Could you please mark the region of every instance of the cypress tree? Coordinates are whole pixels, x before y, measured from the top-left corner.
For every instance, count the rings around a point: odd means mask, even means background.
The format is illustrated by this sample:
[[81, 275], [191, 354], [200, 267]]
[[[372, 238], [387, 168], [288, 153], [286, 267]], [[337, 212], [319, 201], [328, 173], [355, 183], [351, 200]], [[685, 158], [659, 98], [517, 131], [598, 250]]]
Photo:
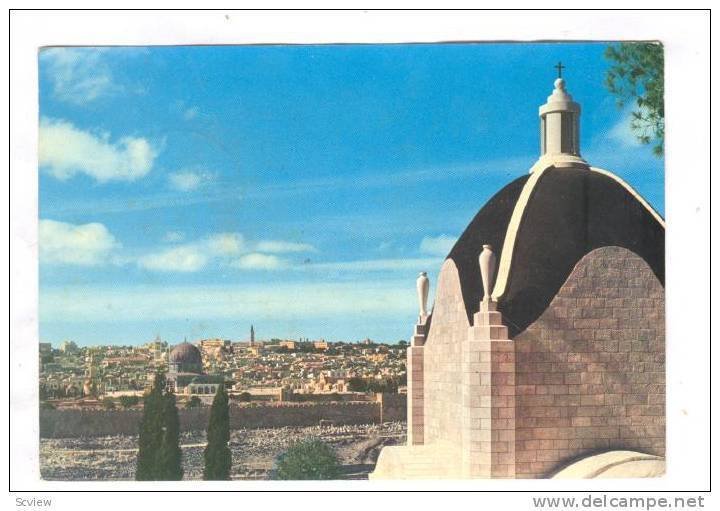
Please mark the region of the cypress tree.
[[229, 480], [232, 460], [230, 448], [228, 447], [229, 437], [229, 414], [228, 397], [224, 385], [220, 385], [213, 400], [207, 432], [207, 445], [204, 451], [204, 472], [203, 479], [208, 480]]
[[163, 372], [158, 372], [155, 376], [152, 388], [144, 396], [143, 416], [141, 420], [136, 471], [136, 480], [156, 480], [156, 460], [159, 452], [162, 439], [162, 406], [163, 392], [166, 382]]
[[173, 392], [166, 392], [162, 399], [162, 433], [160, 447], [156, 461], [157, 466], [156, 479], [161, 480], [181, 480], [183, 475], [182, 460], [182, 453], [179, 444], [179, 438], [180, 428], [179, 419], [175, 396]]

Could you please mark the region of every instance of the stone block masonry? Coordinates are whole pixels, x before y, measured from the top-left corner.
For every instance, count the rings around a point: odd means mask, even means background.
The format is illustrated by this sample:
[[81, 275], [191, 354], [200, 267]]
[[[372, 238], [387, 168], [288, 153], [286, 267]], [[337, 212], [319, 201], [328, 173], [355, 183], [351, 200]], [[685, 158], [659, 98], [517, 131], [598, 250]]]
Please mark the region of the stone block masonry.
[[588, 253], [577, 264], [542, 315], [512, 340], [508, 339], [503, 317], [491, 307], [481, 308], [469, 325], [461, 296], [458, 272], [452, 260], [446, 260], [440, 273], [432, 323], [422, 356], [422, 369], [412, 369], [414, 359], [409, 355], [409, 384], [415, 396], [422, 396], [422, 414], [414, 413], [409, 419], [422, 426], [422, 441], [409, 441], [409, 445], [441, 450], [454, 460], [442, 468], [467, 478], [547, 478], [577, 459], [610, 450], [636, 451], [663, 457], [665, 453], [665, 323], [663, 286], [642, 258], [621, 247], [605, 247]]
[[424, 443], [424, 346], [411, 346], [407, 348], [407, 372], [410, 376], [408, 380], [407, 409], [408, 444], [413, 445], [420, 445]]
[[[463, 450], [463, 476], [469, 478], [513, 478], [515, 473], [515, 357], [513, 341], [506, 338], [485, 341], [471, 340], [465, 344], [463, 371], [464, 394], [463, 427], [465, 434]], [[479, 327], [471, 327], [470, 331]]]
[[611, 450], [630, 450], [665, 456], [665, 341], [664, 288], [644, 261], [632, 252], [618, 247], [605, 247], [591, 252], [580, 261], [541, 317], [515, 338], [516, 382], [515, 477], [547, 477], [573, 460], [596, 452]]
[[437, 290], [430, 329], [424, 348], [424, 444], [443, 443], [445, 449], [461, 452], [463, 443], [463, 428], [460, 419], [463, 415], [462, 345], [467, 341], [469, 324], [465, 310], [457, 268], [453, 260], [447, 259], [443, 265], [438, 278]]

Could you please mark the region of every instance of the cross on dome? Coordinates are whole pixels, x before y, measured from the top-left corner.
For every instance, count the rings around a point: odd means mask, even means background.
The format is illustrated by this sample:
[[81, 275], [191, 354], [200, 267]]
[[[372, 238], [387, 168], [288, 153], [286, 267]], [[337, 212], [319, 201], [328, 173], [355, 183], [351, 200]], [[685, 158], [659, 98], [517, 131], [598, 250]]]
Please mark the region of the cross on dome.
[[558, 78], [561, 79], [562, 77], [562, 70], [567, 66], [563, 66], [561, 61], [560, 61], [554, 66], [553, 67], [557, 69], [558, 74]]

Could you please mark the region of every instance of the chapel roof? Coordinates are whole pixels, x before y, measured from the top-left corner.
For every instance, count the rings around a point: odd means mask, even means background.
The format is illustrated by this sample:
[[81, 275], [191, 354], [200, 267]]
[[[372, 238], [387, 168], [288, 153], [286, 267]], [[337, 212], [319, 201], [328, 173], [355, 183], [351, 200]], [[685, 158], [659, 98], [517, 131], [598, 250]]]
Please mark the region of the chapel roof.
[[472, 315], [478, 311], [483, 289], [478, 260], [483, 244], [491, 244], [497, 257], [497, 271], [492, 293], [512, 336], [522, 332], [542, 314], [581, 258], [592, 250], [606, 246], [620, 246], [635, 253], [645, 260], [664, 286], [664, 257], [665, 229], [663, 220], [636, 192], [614, 174], [595, 168], [557, 168], [550, 166], [514, 180], [490, 199], [469, 224], [448, 255], [457, 267], [468, 320], [472, 323]]

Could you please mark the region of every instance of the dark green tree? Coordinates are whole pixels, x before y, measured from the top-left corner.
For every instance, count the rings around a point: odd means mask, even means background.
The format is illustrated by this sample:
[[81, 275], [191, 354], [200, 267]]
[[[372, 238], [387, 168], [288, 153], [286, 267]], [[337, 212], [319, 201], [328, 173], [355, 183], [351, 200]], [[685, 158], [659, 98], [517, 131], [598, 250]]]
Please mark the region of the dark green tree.
[[210, 415], [207, 433], [207, 445], [204, 451], [204, 470], [203, 479], [208, 480], [229, 480], [232, 460], [230, 448], [228, 446], [230, 436], [229, 431], [229, 409], [228, 396], [224, 386], [220, 385], [213, 400]]
[[340, 473], [338, 460], [333, 448], [321, 441], [314, 438], [296, 443], [277, 458], [274, 478], [281, 480], [324, 480], [337, 479]]
[[139, 445], [136, 468], [136, 480], [157, 480], [157, 460], [163, 438], [163, 396], [166, 380], [163, 372], [156, 372], [152, 388], [143, 397], [143, 413], [140, 426]]
[[163, 395], [162, 402], [162, 436], [157, 459], [157, 480], [181, 480], [183, 475], [182, 460], [182, 454], [179, 442], [180, 428], [178, 412], [174, 393], [168, 391]]
[[660, 43], [642, 42], [629, 42], [608, 46], [605, 51], [605, 57], [612, 63], [606, 74], [605, 85], [614, 96], [620, 109], [634, 102], [631, 114], [630, 127], [639, 141], [644, 144], [654, 143], [653, 153], [658, 156], [662, 156], [664, 149], [664, 65], [663, 47]]

